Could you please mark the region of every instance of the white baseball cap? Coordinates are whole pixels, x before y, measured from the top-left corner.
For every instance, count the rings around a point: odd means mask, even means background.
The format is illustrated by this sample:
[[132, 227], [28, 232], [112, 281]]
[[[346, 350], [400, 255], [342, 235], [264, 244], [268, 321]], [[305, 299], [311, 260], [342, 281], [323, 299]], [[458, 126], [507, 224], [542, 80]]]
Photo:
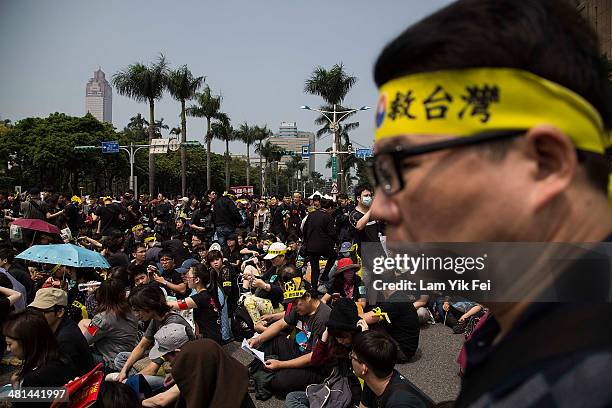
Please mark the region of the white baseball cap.
[[278, 256], [279, 255], [284, 255], [287, 251], [287, 246], [284, 244], [280, 242], [273, 242], [269, 247], [267, 253], [264, 257], [264, 259], [270, 260]]

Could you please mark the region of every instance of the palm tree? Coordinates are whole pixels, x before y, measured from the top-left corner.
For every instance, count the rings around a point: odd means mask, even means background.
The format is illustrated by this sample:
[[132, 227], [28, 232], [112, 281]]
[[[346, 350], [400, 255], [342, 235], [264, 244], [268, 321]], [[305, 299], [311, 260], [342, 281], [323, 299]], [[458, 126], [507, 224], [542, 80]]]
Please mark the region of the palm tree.
[[186, 196], [186, 153], [185, 146], [182, 144], [186, 142], [186, 101], [192, 99], [205, 80], [205, 77], [194, 77], [185, 64], [183, 66], [169, 72], [168, 79], [168, 89], [172, 97], [181, 103], [181, 144], [180, 154], [181, 160], [181, 187], [182, 195]]
[[[263, 141], [271, 137], [273, 133], [268, 129], [266, 125], [262, 127], [258, 126], [255, 127], [255, 138], [259, 143], [259, 151], [261, 151]], [[260, 179], [260, 194], [263, 195], [265, 190], [264, 185], [264, 169], [262, 165], [262, 154], [259, 154]], [[257, 153], [257, 148], [256, 151]]]
[[[327, 70], [320, 66], [316, 67], [310, 77], [306, 80], [304, 89], [306, 93], [321, 96], [325, 102], [333, 107], [336, 105], [341, 105], [347, 94], [357, 81], [356, 77], [348, 75], [344, 70], [343, 64], [339, 63], [334, 65], [331, 69]], [[343, 164], [342, 155], [338, 155], [338, 174], [337, 181], [340, 191], [345, 192], [342, 184]], [[335, 146], [340, 146], [340, 136], [339, 132], [334, 132]], [[325, 111], [330, 109], [321, 109]]]
[[212, 124], [211, 133], [217, 139], [225, 141], [226, 146], [225, 159], [225, 190], [229, 192], [230, 186], [230, 163], [229, 142], [236, 139], [236, 133], [232, 126], [231, 126], [229, 117], [223, 113], [219, 113], [217, 119], [218, 121]]
[[[296, 180], [298, 173], [302, 174], [301, 173], [306, 167], [306, 163], [302, 160], [301, 156], [293, 155], [288, 163], [287, 161], [286, 167], [288, 172], [289, 178], [289, 186], [292, 186]], [[298, 185], [295, 190], [299, 189]]]
[[237, 134], [238, 139], [245, 143], [247, 148], [247, 156], [246, 179], [246, 185], [249, 186], [250, 184], [250, 146], [257, 141], [258, 135], [257, 128], [253, 126], [249, 126], [246, 121], [242, 124], [241, 124]]
[[171, 130], [170, 128], [169, 134], [172, 135], [180, 136], [182, 133], [182, 128], [179, 126], [175, 127], [174, 126]]
[[[155, 121], [155, 101], [161, 99], [167, 82], [167, 61], [161, 53], [157, 61], [148, 65], [148, 66], [141, 63], [132, 64], [116, 73], [112, 79], [113, 84], [119, 94], [127, 96], [140, 102], [148, 102], [149, 106], [149, 123], [154, 125]], [[154, 155], [149, 154], [149, 193], [153, 195], [155, 184], [155, 164]], [[154, 127], [150, 124], [149, 129], [149, 144], [155, 137], [155, 132]]]
[[155, 137], [156, 138], [162, 138], [163, 136], [161, 132], [163, 130], [168, 130], [169, 126], [168, 125], [164, 123], [164, 118], [160, 118], [162, 119], [155, 121], [154, 129]]
[[206, 145], [206, 181], [207, 189], [211, 189], [211, 166], [210, 157], [212, 136], [211, 133], [211, 121], [217, 118], [220, 113], [220, 109], [222, 100], [222, 95], [213, 96], [208, 85], [205, 85], [203, 92], [195, 94], [196, 104], [189, 107], [186, 112], [189, 116], [198, 117], [203, 117], [207, 119], [207, 129], [205, 137]]
[[264, 171], [264, 182], [262, 182], [262, 195], [269, 192], [272, 189], [265, 189], [265, 182], [267, 175], [268, 167], [270, 163], [277, 161], [278, 153], [283, 151], [279, 146], [274, 144], [267, 140], [264, 144], [260, 142], [258, 148], [257, 146], [256, 151], [265, 162]]

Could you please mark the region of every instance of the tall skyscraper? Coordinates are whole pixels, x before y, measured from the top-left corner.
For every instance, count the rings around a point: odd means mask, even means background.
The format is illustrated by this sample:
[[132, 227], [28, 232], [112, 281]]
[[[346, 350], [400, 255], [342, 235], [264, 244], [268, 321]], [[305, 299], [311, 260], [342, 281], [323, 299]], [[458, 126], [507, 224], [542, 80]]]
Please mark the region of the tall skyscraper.
[[100, 68], [94, 72], [94, 77], [89, 80], [86, 86], [86, 111], [90, 113], [100, 121], [112, 123], [112, 88], [106, 79], [103, 71]]

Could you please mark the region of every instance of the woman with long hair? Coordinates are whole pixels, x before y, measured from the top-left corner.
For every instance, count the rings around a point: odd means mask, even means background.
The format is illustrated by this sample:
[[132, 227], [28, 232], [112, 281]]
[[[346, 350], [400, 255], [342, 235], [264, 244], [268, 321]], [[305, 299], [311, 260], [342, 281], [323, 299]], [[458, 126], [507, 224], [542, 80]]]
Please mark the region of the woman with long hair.
[[94, 358], [96, 362], [103, 362], [107, 370], [115, 370], [114, 359], [119, 352], [127, 352], [132, 351], [138, 342], [137, 334], [138, 320], [131, 310], [126, 298], [126, 293], [124, 283], [116, 279], [109, 279], [101, 283], [95, 294], [97, 306], [93, 320], [85, 319], [79, 322], [79, 326], [88, 343], [94, 347]]
[[213, 270], [200, 263], [194, 265], [187, 271], [183, 277], [189, 288], [195, 290], [195, 294], [183, 300], [172, 301], [167, 303], [175, 310], [185, 310], [194, 309], [194, 318], [196, 325], [196, 336], [203, 338], [208, 338], [221, 344], [221, 325], [220, 314], [221, 306], [219, 301], [217, 287], [212, 276]]
[[10, 314], [6, 319], [3, 328], [3, 334], [6, 338], [7, 348], [14, 356], [23, 361], [17, 372], [10, 377], [13, 388], [30, 387], [61, 387], [77, 376], [78, 374], [71, 360], [60, 353], [55, 337], [43, 315], [35, 310], [26, 310]]

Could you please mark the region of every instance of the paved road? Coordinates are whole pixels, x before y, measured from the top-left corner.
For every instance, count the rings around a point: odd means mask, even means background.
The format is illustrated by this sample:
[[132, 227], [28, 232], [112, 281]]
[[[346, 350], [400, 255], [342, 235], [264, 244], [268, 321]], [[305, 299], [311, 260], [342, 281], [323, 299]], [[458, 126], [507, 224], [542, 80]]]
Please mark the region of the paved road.
[[[431, 326], [424, 327], [420, 335], [420, 346], [414, 361], [408, 364], [398, 365], [398, 370], [420, 388], [436, 402], [454, 400], [459, 391], [460, 381], [456, 359], [465, 336], [453, 334], [451, 329], [440, 324]], [[238, 343], [226, 346], [226, 350], [237, 359], [245, 364], [251, 361], [251, 357], [244, 351], [239, 348]], [[264, 402], [256, 401], [253, 395], [257, 407], [266, 408], [284, 408], [284, 401], [274, 398]]]

